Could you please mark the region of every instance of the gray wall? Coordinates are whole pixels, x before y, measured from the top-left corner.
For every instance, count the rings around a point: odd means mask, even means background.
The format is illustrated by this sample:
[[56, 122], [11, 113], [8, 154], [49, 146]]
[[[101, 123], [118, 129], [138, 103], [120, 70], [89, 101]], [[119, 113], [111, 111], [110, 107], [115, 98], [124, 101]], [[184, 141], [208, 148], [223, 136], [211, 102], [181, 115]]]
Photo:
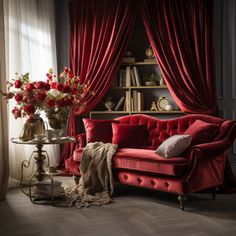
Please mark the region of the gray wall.
[[[215, 14], [214, 18], [215, 24], [215, 47], [216, 69], [217, 96], [219, 107], [220, 115], [227, 119], [231, 119], [236, 120], [236, 0], [215, 0]], [[233, 148], [229, 150], [228, 155], [230, 161], [233, 169], [234, 173], [236, 173], [236, 143], [235, 141]]]
[[55, 5], [56, 31], [56, 36], [57, 52], [58, 72], [62, 71], [63, 70], [65, 66], [70, 66], [69, 61], [69, 37], [70, 33], [69, 18], [68, 4], [69, 0], [54, 0]]

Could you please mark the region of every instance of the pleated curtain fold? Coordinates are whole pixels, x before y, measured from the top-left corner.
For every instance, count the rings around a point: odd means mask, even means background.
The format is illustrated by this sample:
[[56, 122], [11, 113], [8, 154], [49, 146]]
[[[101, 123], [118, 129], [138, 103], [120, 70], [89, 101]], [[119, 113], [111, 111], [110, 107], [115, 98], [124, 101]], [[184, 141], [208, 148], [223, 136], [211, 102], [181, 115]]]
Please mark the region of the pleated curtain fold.
[[[121, 62], [126, 50], [129, 37], [131, 33], [135, 16], [136, 0], [130, 0], [123, 1], [117, 0], [102, 0], [98, 1], [88, 0], [74, 1], [76, 0], [69, 2], [70, 20], [70, 56], [71, 68], [74, 74], [80, 75], [80, 81], [83, 83], [89, 83], [89, 90], [93, 92], [93, 94], [86, 94], [82, 102], [85, 104], [85, 109], [81, 111], [76, 111], [71, 114], [69, 121], [68, 135], [74, 136], [78, 127], [76, 122], [75, 115], [81, 115], [93, 109], [101, 100], [109, 88], [119, 69]], [[74, 149], [74, 144], [65, 144], [61, 156], [62, 165], [65, 159], [71, 157]]]
[[182, 111], [186, 113], [198, 113], [212, 115], [217, 114], [217, 104], [215, 82], [215, 67], [213, 32], [213, 0], [180, 0], [176, 1], [170, 0], [140, 0], [140, 10], [149, 39], [163, 76], [169, 90], [175, 101]]

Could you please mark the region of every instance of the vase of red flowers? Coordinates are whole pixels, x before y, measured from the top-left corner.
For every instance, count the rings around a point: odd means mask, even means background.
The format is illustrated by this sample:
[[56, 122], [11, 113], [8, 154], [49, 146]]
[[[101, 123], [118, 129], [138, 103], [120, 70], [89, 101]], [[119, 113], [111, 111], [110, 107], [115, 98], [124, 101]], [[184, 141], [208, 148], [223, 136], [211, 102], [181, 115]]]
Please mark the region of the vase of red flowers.
[[41, 134], [45, 133], [45, 127], [43, 119], [38, 115], [40, 114], [34, 114], [28, 119], [26, 121], [24, 125], [21, 133], [19, 138], [23, 141], [28, 141], [34, 139], [35, 134]]
[[[89, 93], [87, 84], [80, 84], [80, 76], [75, 76], [70, 69], [65, 67], [58, 79], [51, 69], [46, 75], [46, 81], [40, 81], [34, 82], [29, 80], [29, 73], [22, 75], [16, 74], [16, 78], [10, 82], [7, 83], [7, 92], [0, 91], [5, 96], [7, 100], [14, 99], [16, 103], [16, 105], [12, 111], [13, 116], [16, 118], [26, 117], [27, 119], [25, 127], [32, 127], [36, 120], [38, 120], [35, 115], [40, 113], [40, 111], [44, 111], [49, 121], [50, 128], [59, 129], [64, 127], [68, 117], [69, 112], [73, 109], [80, 110], [84, 108], [84, 104], [83, 99], [85, 95]], [[42, 130], [39, 132], [44, 132], [45, 129], [41, 128], [31, 130]], [[22, 139], [24, 139], [26, 135], [21, 135]], [[25, 133], [32, 133], [29, 130]], [[32, 126], [29, 126], [30, 122]], [[30, 135], [28, 136], [32, 137], [34, 136]]]

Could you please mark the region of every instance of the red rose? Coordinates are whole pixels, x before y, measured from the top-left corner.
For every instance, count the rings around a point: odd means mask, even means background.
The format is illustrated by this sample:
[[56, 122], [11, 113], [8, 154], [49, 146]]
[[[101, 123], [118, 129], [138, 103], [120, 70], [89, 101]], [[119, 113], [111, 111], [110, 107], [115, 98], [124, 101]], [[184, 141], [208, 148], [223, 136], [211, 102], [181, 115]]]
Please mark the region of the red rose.
[[30, 92], [31, 91], [35, 88], [33, 83], [28, 83], [26, 86], [26, 90]]
[[42, 93], [38, 93], [36, 96], [39, 101], [44, 101], [47, 96], [47, 94], [43, 92]]
[[63, 88], [62, 92], [64, 93], [68, 93], [72, 90], [71, 89], [69, 85], [65, 85]]
[[49, 99], [48, 102], [48, 106], [53, 107], [55, 106], [56, 102], [56, 100], [54, 99]]
[[76, 84], [76, 85], [80, 82], [80, 78], [78, 77], [77, 76], [74, 80], [74, 84]]
[[28, 101], [28, 97], [24, 97], [23, 100], [23, 102], [27, 102]]
[[68, 73], [69, 72], [69, 68], [65, 67], [64, 70], [65, 73]]
[[65, 100], [65, 102], [67, 106], [71, 106], [73, 103], [72, 104], [72, 99], [69, 98]]
[[56, 88], [58, 91], [62, 91], [64, 87], [64, 85], [60, 83], [58, 83], [56, 87]]
[[69, 70], [68, 77], [70, 79], [74, 77], [74, 76], [72, 72], [70, 71]]
[[44, 89], [44, 82], [43, 81], [39, 81], [36, 83], [36, 87], [39, 89]]
[[31, 104], [28, 105], [24, 107], [24, 111], [29, 115], [31, 115], [35, 113], [35, 107]]
[[73, 95], [77, 94], [78, 90], [76, 87], [74, 87], [71, 92]]
[[20, 80], [16, 80], [14, 86], [15, 84], [15, 88], [21, 88], [22, 86], [22, 81]]
[[23, 99], [23, 95], [21, 94], [16, 94], [15, 97], [15, 99], [17, 102], [21, 102]]
[[56, 89], [57, 87], [57, 82], [52, 82], [51, 86], [53, 88], [51, 89]]
[[44, 89], [47, 91], [51, 90], [50, 89], [50, 84], [49, 83], [45, 83], [44, 85]]
[[66, 107], [66, 103], [65, 99], [61, 99], [57, 101], [58, 106], [64, 107], [65, 105]]
[[50, 81], [52, 79], [52, 75], [48, 73], [46, 75]]
[[21, 117], [21, 110], [20, 110], [16, 107], [14, 107], [14, 109], [12, 111], [13, 114], [15, 119], [17, 119], [17, 118]]

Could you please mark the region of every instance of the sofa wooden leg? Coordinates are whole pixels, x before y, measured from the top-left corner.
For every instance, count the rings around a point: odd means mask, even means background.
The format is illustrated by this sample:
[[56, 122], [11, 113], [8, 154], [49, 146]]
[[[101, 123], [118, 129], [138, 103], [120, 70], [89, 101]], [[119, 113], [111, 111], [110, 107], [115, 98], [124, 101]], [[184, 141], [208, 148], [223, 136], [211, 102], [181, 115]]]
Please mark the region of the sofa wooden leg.
[[216, 188], [214, 188], [216, 187], [212, 188], [212, 200], [215, 200], [216, 196]]
[[76, 176], [74, 175], [73, 177], [76, 185], [78, 185], [80, 177], [81, 176]]
[[178, 197], [180, 209], [183, 210], [184, 210], [185, 203], [186, 197], [185, 195], [179, 195]]

